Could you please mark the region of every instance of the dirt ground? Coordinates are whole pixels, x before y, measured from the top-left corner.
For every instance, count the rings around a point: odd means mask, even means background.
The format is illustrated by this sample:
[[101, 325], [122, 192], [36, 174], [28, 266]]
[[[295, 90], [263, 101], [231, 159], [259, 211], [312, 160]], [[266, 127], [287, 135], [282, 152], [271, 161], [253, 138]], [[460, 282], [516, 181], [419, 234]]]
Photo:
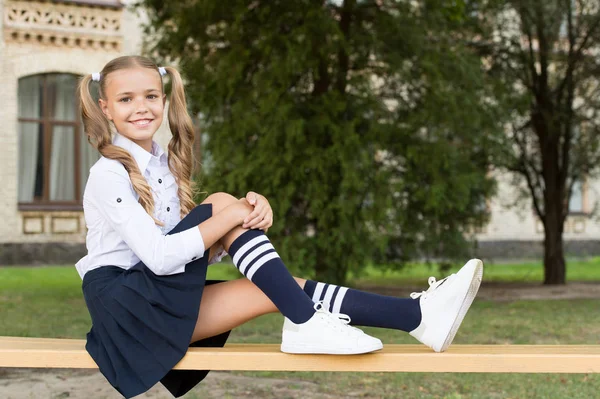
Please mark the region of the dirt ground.
[[[54, 369], [37, 370], [33, 369], [16, 369], [12, 370], [0, 369], [0, 398], [5, 399], [115, 399], [123, 397], [109, 385], [99, 371], [88, 370]], [[259, 398], [264, 399], [287, 398], [338, 398], [319, 391], [319, 385], [309, 382], [270, 378], [253, 378], [233, 375], [226, 372], [211, 372], [205, 380], [190, 393], [183, 397], [198, 398]], [[172, 399], [173, 397], [161, 384], [157, 384], [149, 391], [136, 397], [142, 399]], [[342, 397], [348, 397], [347, 393]]]
[[[0, 369], [0, 399], [116, 399], [121, 397], [106, 381], [98, 371], [90, 370], [48, 369]], [[268, 378], [253, 378], [238, 376], [225, 372], [211, 372], [206, 380], [185, 397], [194, 398], [236, 398], [240, 397], [268, 399], [275, 398], [345, 398], [363, 394], [346, 392], [341, 396], [332, 396], [320, 391], [319, 385], [304, 381]], [[569, 299], [587, 299], [600, 298], [600, 283], [575, 282], [559, 287], [550, 287], [537, 284], [520, 283], [516, 284], [492, 283], [482, 284], [477, 299], [500, 301]], [[410, 288], [396, 289], [363, 286], [362, 288], [389, 295], [405, 296], [414, 290]], [[166, 399], [173, 397], [159, 384], [138, 398]]]

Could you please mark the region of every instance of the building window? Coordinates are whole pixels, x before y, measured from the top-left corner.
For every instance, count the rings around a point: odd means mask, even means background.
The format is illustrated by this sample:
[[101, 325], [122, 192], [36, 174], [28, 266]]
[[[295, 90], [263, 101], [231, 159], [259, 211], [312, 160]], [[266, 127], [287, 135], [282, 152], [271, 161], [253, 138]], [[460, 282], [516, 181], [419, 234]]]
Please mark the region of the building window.
[[585, 191], [586, 185], [580, 181], [576, 181], [573, 186], [571, 197], [569, 201], [569, 213], [574, 214], [581, 214], [586, 212], [585, 201]]
[[89, 169], [99, 157], [97, 151], [89, 145], [82, 131], [82, 125], [79, 114], [76, 91], [78, 77], [71, 74], [43, 74], [26, 77], [19, 80], [18, 91], [19, 134], [19, 178], [18, 197], [20, 209], [81, 209], [82, 195]]

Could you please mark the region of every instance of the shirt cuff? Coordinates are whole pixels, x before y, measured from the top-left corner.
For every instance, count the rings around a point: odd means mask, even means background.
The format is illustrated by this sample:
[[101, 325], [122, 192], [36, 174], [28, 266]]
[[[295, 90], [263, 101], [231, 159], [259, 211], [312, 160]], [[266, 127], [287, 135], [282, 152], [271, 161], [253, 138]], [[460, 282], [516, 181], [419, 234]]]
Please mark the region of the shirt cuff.
[[204, 256], [205, 248], [203, 238], [199, 229], [196, 225], [195, 227], [185, 230], [181, 234], [181, 238], [184, 244], [185, 250], [187, 257], [187, 262], [193, 261]]

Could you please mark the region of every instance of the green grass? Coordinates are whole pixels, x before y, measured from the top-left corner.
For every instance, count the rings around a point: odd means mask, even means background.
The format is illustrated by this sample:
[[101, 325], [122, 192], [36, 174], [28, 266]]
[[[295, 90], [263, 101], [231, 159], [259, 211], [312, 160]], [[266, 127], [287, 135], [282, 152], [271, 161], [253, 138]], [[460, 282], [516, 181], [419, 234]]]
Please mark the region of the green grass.
[[[83, 298], [81, 288], [81, 280], [74, 266], [49, 266], [47, 267], [20, 267], [0, 268], [0, 307], [1, 311], [0, 324], [0, 335], [9, 336], [68, 337], [84, 337], [89, 328], [91, 322]], [[231, 279], [231, 268], [219, 266], [209, 268], [208, 278], [215, 279]]]
[[[388, 268], [369, 266], [358, 278], [350, 277], [351, 281], [356, 284], [367, 283], [373, 285], [389, 286], [416, 283], [421, 284], [430, 276], [444, 277], [440, 274], [437, 264], [410, 263], [399, 270], [392, 270]], [[485, 262], [484, 271], [484, 281], [489, 282], [543, 282], [543, 265], [539, 262], [505, 263], [495, 263]], [[567, 260], [567, 281], [600, 281], [600, 257], [587, 260]], [[463, 264], [453, 264], [450, 270], [442, 274], [446, 275], [458, 271]]]
[[[316, 383], [320, 393], [343, 396], [352, 392], [357, 397], [402, 398], [593, 398], [600, 392], [600, 375], [534, 374], [388, 373], [334, 373], [234, 372], [239, 375], [281, 378], [288, 379], [291, 387], [299, 380]], [[600, 323], [597, 319], [599, 300], [573, 300], [495, 302], [479, 300], [474, 303], [454, 343], [462, 344], [597, 344], [600, 336]], [[0, 268], [0, 335], [9, 336], [62, 337], [83, 338], [91, 325], [81, 292], [81, 282], [74, 267], [12, 268]], [[282, 317], [278, 315], [270, 315], [253, 320], [232, 332], [230, 342], [279, 343]], [[536, 282], [535, 265], [488, 265], [485, 280], [514, 281], [517, 276], [525, 276]], [[360, 280], [372, 284], [382, 279], [409, 282], [422, 279], [437, 272], [424, 266], [419, 266], [389, 275], [378, 275], [376, 270], [370, 271], [372, 278]], [[379, 337], [386, 343], [416, 343], [408, 334], [388, 330], [365, 328], [367, 332]], [[596, 274], [600, 262], [596, 258], [593, 262], [568, 265], [586, 281]], [[210, 268], [209, 278], [229, 278], [235, 275], [230, 267], [216, 266]], [[202, 397], [203, 388], [201, 384], [190, 397]], [[259, 396], [258, 388], [248, 388], [253, 391], [249, 396]]]

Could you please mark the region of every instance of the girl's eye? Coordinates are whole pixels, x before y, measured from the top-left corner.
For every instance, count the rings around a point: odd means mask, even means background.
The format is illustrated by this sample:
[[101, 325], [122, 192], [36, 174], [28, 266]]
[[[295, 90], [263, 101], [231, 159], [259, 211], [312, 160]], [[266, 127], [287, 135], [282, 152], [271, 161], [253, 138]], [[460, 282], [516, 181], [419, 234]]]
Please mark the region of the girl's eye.
[[158, 96], [153, 94], [149, 95], [148, 94], [147, 98], [152, 100], [158, 98]]
[[123, 98], [122, 98], [118, 101], [121, 102], [129, 102], [131, 99], [129, 97], [125, 97]]

